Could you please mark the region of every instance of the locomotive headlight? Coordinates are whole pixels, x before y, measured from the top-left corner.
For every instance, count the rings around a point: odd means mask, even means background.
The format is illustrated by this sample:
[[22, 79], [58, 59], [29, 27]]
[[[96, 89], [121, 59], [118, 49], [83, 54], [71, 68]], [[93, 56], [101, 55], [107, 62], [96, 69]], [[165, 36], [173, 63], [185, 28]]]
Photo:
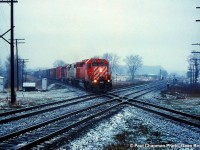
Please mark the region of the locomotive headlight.
[[100, 70], [100, 74], [102, 72], [102, 68], [100, 68], [99, 72]]
[[93, 80], [94, 83], [97, 83], [97, 80]]
[[110, 80], [107, 80], [107, 82], [110, 82]]

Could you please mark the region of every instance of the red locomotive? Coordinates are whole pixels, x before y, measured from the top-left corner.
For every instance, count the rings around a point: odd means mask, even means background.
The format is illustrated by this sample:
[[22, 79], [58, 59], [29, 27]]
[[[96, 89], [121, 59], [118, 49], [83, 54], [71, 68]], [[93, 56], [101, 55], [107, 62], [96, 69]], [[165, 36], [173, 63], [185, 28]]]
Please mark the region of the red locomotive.
[[97, 91], [106, 91], [111, 90], [112, 87], [111, 74], [109, 70], [109, 63], [106, 59], [94, 58], [89, 58], [91, 59], [82, 60], [84, 61], [74, 63], [67, 66], [67, 81], [70, 82], [75, 85], [80, 85], [80, 86], [90, 90]]
[[73, 85], [78, 86], [78, 85], [86, 89], [87, 90], [91, 90], [95, 92], [98, 91], [108, 91], [112, 89], [112, 83], [111, 74], [109, 68], [109, 63], [106, 59], [94, 58], [89, 58], [91, 59], [87, 59], [80, 61], [82, 62], [78, 62], [71, 64], [67, 65], [49, 69], [47, 70], [40, 70], [34, 73], [39, 77], [42, 78], [46, 78], [60, 80], [60, 81], [69, 83]]

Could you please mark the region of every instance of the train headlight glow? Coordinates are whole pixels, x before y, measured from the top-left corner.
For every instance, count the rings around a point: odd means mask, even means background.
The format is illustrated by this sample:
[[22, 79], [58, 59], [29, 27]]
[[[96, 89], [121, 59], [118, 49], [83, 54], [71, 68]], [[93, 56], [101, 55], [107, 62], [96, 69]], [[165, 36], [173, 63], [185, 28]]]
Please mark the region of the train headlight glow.
[[107, 80], [107, 82], [110, 82], [110, 80]]
[[97, 83], [97, 80], [93, 80], [94, 83]]
[[100, 73], [102, 72], [102, 68], [99, 69]]

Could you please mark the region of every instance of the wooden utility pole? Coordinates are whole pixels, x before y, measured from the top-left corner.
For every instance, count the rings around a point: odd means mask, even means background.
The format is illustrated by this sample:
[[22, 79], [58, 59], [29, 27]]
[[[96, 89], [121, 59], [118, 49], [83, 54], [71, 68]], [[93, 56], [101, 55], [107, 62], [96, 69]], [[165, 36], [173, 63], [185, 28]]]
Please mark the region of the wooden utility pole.
[[23, 78], [24, 74], [24, 68], [26, 61], [27, 63], [29, 59], [19, 59], [19, 60], [22, 64], [22, 83], [21, 87], [23, 88], [24, 76]]
[[17, 71], [17, 90], [19, 90], [19, 60], [18, 55], [19, 57], [18, 52], [18, 44], [22, 44], [26, 42], [19, 42], [24, 40], [26, 39], [15, 39], [16, 49], [16, 57], [17, 65], [16, 63], [17, 69], [16, 67]]
[[192, 80], [192, 84], [196, 85], [198, 80], [199, 74], [199, 62], [200, 60], [199, 56], [200, 52], [196, 51], [192, 51], [194, 52], [190, 52], [194, 55], [193, 56], [190, 60], [191, 60], [191, 64], [190, 65], [192, 77], [191, 76]]
[[[11, 7], [10, 12], [10, 40], [11, 38], [10, 47], [10, 56], [11, 58], [10, 63], [10, 67], [11, 83], [11, 102], [13, 105], [16, 101], [16, 98], [14, 84], [14, 3], [18, 2], [15, 0], [1, 0], [0, 3], [10, 3], [10, 9]], [[4, 34], [5, 35], [9, 30], [1, 36], [2, 38]], [[3, 39], [5, 40], [4, 37]]]
[[14, 27], [13, 29], [14, 23], [14, 11], [13, 0], [11, 0], [11, 19], [10, 17], [11, 21], [11, 35], [10, 33], [11, 38], [11, 42], [10, 46], [11, 52], [11, 63], [10, 61], [11, 69], [11, 102], [13, 105], [16, 101], [16, 96], [14, 86]]

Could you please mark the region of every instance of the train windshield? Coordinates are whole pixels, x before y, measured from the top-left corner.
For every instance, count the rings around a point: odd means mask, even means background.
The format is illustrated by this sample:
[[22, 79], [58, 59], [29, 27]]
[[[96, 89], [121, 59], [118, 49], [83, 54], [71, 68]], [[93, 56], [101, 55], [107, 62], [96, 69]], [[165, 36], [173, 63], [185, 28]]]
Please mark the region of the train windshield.
[[106, 64], [103, 62], [94, 62], [93, 61], [92, 66], [108, 66], [108, 64]]

